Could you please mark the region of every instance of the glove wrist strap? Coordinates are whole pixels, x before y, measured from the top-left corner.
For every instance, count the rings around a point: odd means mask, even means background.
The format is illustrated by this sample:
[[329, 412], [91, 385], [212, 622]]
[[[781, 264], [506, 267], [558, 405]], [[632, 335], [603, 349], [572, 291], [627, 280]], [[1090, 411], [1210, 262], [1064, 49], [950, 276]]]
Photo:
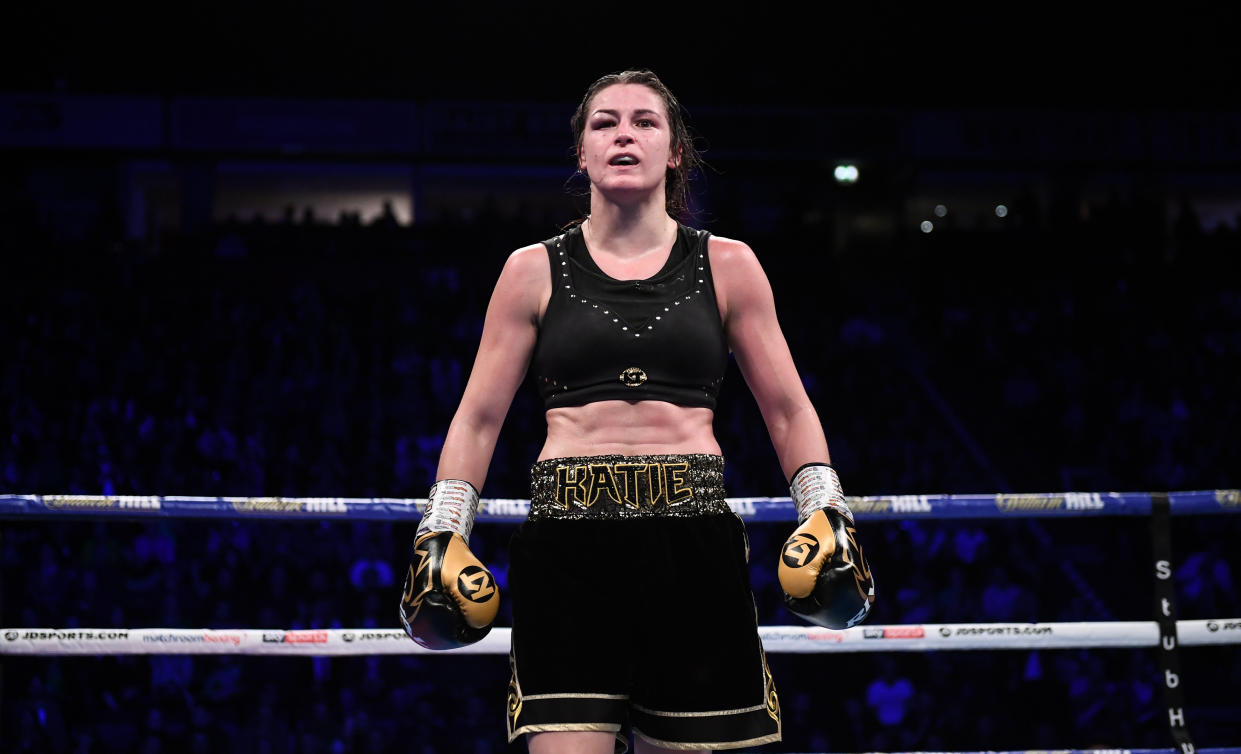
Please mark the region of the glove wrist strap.
[[416, 537], [421, 537], [424, 533], [450, 531], [459, 534], [468, 543], [479, 503], [479, 494], [471, 484], [463, 480], [448, 479], [436, 482], [430, 489]]
[[852, 513], [847, 505], [839, 479], [834, 469], [829, 465], [822, 463], [809, 463], [802, 466], [793, 477], [790, 487], [790, 492], [798, 512], [798, 523], [802, 523], [817, 511], [829, 508], [838, 512], [852, 524], [854, 521]]

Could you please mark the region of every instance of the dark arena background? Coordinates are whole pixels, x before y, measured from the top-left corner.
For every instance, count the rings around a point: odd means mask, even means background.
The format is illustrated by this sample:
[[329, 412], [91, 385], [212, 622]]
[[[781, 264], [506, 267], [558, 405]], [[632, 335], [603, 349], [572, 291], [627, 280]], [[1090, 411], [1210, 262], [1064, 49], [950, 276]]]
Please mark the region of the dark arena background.
[[[441, 442], [471, 367], [491, 286], [512, 249], [549, 237], [585, 212], [584, 185], [575, 181], [568, 118], [587, 85], [604, 72], [650, 66], [680, 96], [708, 165], [693, 179], [693, 224], [750, 243], [771, 279], [783, 328], [850, 496], [1003, 495], [1207, 491], [1213, 515], [935, 518], [925, 497], [899, 498], [906, 515], [858, 519], [879, 592], [868, 626], [1149, 621], [1170, 593], [1179, 619], [1241, 632], [1241, 200], [1241, 61], [1236, 10], [1135, 12], [992, 5], [985, 10], [675, 9], [645, 5], [427, 8], [311, 3], [8, 9], [0, 88], [0, 278], [0, 497], [63, 495], [420, 498], [433, 480]], [[517, 753], [503, 736], [508, 665], [503, 655], [5, 654], [0, 655], [0, 752]], [[416, 520], [334, 520], [294, 505], [282, 517], [29, 514], [8, 506], [0, 519], [0, 649], [34, 629], [398, 630], [397, 601]], [[786, 718], [777, 752], [1146, 748], [1241, 747], [1241, 648], [1232, 643], [1180, 647], [1174, 669], [1157, 646], [888, 651], [769, 655]], [[732, 365], [715, 416], [733, 497], [788, 495], [756, 404]], [[483, 498], [524, 498], [545, 424], [532, 384], [519, 391], [498, 444]], [[774, 568], [793, 518], [750, 523], [752, 577], [762, 626], [797, 625], [781, 602]], [[480, 522], [470, 543], [504, 586], [511, 522]], [[1169, 580], [1154, 565], [1160, 534], [1171, 539]]]

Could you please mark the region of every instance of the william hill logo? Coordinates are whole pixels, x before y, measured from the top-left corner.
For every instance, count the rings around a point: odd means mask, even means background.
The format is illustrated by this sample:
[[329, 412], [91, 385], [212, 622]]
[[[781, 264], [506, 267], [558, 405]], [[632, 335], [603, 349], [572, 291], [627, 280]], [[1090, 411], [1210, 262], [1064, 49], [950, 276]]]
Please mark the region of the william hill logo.
[[497, 499], [485, 501], [482, 505], [483, 510], [487, 515], [500, 516], [523, 517], [529, 515], [530, 501], [512, 499]]
[[1099, 493], [1064, 493], [1057, 495], [1035, 494], [1018, 495], [998, 494], [995, 498], [996, 506], [1001, 511], [1008, 512], [1070, 510], [1100, 510], [1105, 508], [1105, 502]]
[[873, 514], [913, 514], [932, 513], [931, 496], [921, 495], [900, 495], [896, 496], [850, 498], [849, 503], [854, 513]]
[[1064, 493], [1065, 507], [1069, 510], [1100, 510], [1104, 508], [1105, 504], [1099, 493]]
[[58, 510], [88, 509], [145, 510], [152, 511], [161, 509], [160, 498], [156, 496], [103, 496], [81, 495], [48, 495], [42, 497], [43, 504], [49, 509]]
[[932, 507], [927, 496], [919, 496], [910, 495], [906, 496], [894, 496], [890, 498], [892, 503], [891, 508], [894, 513], [928, 513], [932, 512]]
[[1216, 490], [1215, 495], [1217, 503], [1222, 507], [1227, 508], [1234, 508], [1241, 507], [1241, 490]]
[[264, 515], [293, 515], [305, 513], [316, 514], [345, 514], [349, 512], [346, 503], [337, 498], [292, 498], [270, 497], [252, 497], [248, 498], [224, 498], [237, 513]]

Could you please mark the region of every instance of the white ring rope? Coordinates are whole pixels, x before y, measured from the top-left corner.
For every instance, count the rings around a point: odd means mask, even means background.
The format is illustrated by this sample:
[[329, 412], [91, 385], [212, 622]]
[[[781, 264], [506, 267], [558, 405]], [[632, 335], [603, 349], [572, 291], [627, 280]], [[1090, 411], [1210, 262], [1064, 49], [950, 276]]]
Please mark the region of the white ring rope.
[[[1145, 748], [1141, 749], [1117, 748], [1091, 748], [1093, 749], [1019, 750], [997, 751], [992, 750], [979, 751], [939, 752], [930, 751], [912, 752], [895, 752], [886, 754], [1184, 754], [1181, 750], [1170, 748], [1153, 749]], [[1218, 748], [1198, 748], [1194, 750], [1195, 754], [1241, 754], [1241, 747], [1222, 747]], [[885, 754], [881, 752], [872, 752], [869, 754]]]
[[[0, 628], [0, 655], [206, 655], [346, 656], [392, 654], [508, 654], [511, 629], [500, 627], [476, 644], [455, 650], [431, 651], [414, 644], [401, 629], [351, 628], [291, 630], [252, 629], [104, 628]], [[861, 626], [841, 631], [809, 626], [764, 626], [759, 629], [766, 652], [775, 653], [799, 653], [1100, 648], [1155, 647], [1161, 643], [1158, 626], [1154, 621], [1107, 621], [1103, 622], [914, 624]], [[1241, 619], [1178, 620], [1177, 638], [1184, 647], [1241, 644]]]

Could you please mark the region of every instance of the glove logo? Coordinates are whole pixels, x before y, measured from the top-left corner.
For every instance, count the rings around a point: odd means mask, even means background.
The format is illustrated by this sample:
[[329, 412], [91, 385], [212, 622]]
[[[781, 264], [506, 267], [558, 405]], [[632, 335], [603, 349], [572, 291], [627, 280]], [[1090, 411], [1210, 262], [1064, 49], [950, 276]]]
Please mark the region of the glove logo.
[[1206, 624], [1208, 631], [1213, 632], [1217, 632], [1219, 629], [1219, 625], [1212, 621]]
[[19, 637], [19, 632], [10, 630], [5, 632], [4, 638], [9, 641], [16, 641]]
[[815, 557], [818, 553], [820, 544], [817, 538], [807, 533], [797, 533], [786, 542], [782, 555], [782, 559], [785, 565], [791, 568], [800, 568]]
[[479, 566], [469, 566], [462, 570], [457, 583], [459, 592], [468, 600], [478, 603], [487, 601], [495, 594], [496, 590], [490, 573], [485, 569]]
[[343, 642], [352, 643], [355, 639], [355, 635], [351, 632], [347, 632], [342, 635]]

